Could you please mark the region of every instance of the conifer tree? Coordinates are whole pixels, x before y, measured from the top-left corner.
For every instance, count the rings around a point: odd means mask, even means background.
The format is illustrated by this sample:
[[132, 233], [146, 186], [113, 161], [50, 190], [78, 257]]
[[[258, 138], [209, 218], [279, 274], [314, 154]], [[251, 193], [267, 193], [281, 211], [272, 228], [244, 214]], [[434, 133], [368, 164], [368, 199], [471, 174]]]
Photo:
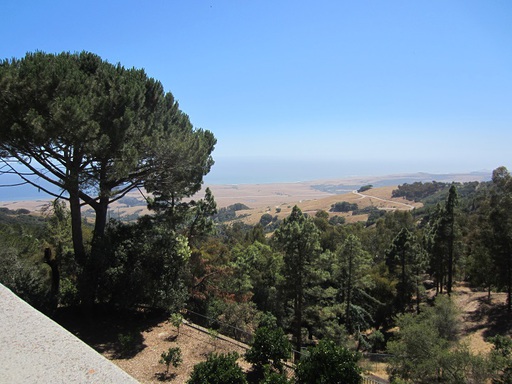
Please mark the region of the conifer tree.
[[[80, 291], [83, 305], [90, 307], [94, 301], [104, 252], [108, 205], [137, 188], [144, 187], [156, 195], [165, 186], [165, 195], [171, 190], [176, 199], [190, 196], [199, 190], [204, 176], [213, 164], [211, 154], [216, 140], [209, 131], [194, 129], [187, 115], [182, 112], [172, 94], [165, 92], [161, 83], [147, 76], [145, 71], [111, 64], [90, 52], [51, 54], [37, 52], [28, 54], [22, 59], [4, 60], [0, 65], [0, 147], [1, 173], [17, 174], [23, 183], [27, 183], [50, 195], [67, 200], [71, 211], [72, 236], [75, 259], [81, 268]], [[95, 211], [94, 231], [90, 251], [83, 239], [81, 209], [85, 204]]]
[[294, 205], [291, 215], [283, 221], [282, 225], [276, 232], [275, 236], [284, 253], [284, 263], [283, 270], [285, 297], [291, 301], [293, 313], [292, 318], [292, 326], [296, 350], [300, 352], [302, 345], [302, 335], [303, 317], [305, 309], [305, 293], [307, 289], [313, 282], [315, 276], [313, 272], [312, 263], [319, 254], [321, 250], [319, 244], [319, 232], [312, 219], [306, 217], [298, 207]]

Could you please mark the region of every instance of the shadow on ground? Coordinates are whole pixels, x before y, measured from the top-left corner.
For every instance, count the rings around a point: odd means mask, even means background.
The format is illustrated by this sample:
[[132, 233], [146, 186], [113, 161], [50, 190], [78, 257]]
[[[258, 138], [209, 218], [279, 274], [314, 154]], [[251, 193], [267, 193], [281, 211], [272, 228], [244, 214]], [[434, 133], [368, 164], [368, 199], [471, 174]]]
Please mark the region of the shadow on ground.
[[478, 302], [478, 306], [476, 310], [466, 316], [466, 320], [474, 324], [473, 326], [467, 328], [465, 332], [467, 334], [476, 332], [480, 330], [484, 330], [482, 334], [485, 339], [499, 334], [503, 335], [512, 332], [512, 321], [511, 323], [512, 314], [507, 310], [507, 306], [503, 303], [497, 304], [495, 303], [491, 304], [487, 297], [482, 297], [475, 300]]
[[110, 355], [114, 358], [131, 358], [143, 350], [146, 346], [143, 339], [142, 332], [150, 330], [168, 317], [162, 311], [134, 310], [121, 310], [104, 307], [95, 307], [92, 316], [84, 316], [79, 308], [70, 307], [66, 308], [59, 308], [55, 313], [52, 319], [100, 353], [106, 353]]

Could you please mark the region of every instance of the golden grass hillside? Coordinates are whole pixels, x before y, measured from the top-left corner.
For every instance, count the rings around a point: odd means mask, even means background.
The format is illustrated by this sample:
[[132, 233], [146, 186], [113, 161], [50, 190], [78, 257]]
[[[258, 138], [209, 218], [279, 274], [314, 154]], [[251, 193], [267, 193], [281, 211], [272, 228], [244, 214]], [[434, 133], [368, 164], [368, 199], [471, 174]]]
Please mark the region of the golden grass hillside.
[[397, 186], [387, 186], [385, 187], [373, 188], [362, 193], [354, 191], [342, 194], [334, 194], [323, 197], [314, 197], [299, 199], [289, 199], [277, 204], [269, 204], [263, 207], [258, 207], [247, 210], [236, 211], [243, 222], [253, 225], [259, 222], [262, 215], [267, 213], [282, 219], [289, 216], [294, 205], [297, 205], [303, 212], [311, 215], [315, 215], [317, 211], [322, 210], [328, 212], [330, 216], [344, 216], [347, 222], [367, 221], [367, 214], [353, 216], [351, 212], [345, 213], [337, 213], [329, 212], [332, 205], [338, 202], [345, 202], [357, 204], [359, 209], [371, 206], [384, 210], [410, 210], [416, 207], [422, 207], [421, 203], [412, 202], [401, 198], [392, 198], [392, 192]]

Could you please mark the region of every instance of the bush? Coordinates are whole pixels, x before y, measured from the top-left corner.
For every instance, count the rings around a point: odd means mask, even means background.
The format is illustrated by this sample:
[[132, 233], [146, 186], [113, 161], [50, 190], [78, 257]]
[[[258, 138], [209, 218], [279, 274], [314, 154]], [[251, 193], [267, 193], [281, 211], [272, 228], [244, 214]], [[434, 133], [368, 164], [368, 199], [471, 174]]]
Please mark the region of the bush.
[[177, 347], [171, 348], [173, 347], [169, 348], [167, 352], [162, 352], [160, 361], [159, 362], [166, 365], [166, 374], [168, 374], [170, 365], [172, 364], [175, 368], [179, 366], [181, 364], [182, 360], [182, 356], [181, 351], [179, 347]]
[[195, 365], [187, 384], [247, 384], [247, 381], [241, 367], [237, 364], [238, 354], [236, 353], [230, 353], [228, 354], [210, 354], [206, 361]]
[[262, 372], [265, 365], [269, 365], [281, 372], [283, 367], [282, 360], [286, 359], [290, 356], [291, 346], [283, 330], [279, 328], [261, 327], [256, 330], [253, 344], [250, 349], [246, 352], [245, 357], [247, 361], [255, 366], [256, 370]]
[[117, 354], [119, 358], [128, 358], [133, 356], [140, 350], [142, 345], [143, 339], [142, 335], [139, 332], [133, 331], [126, 333], [119, 333], [117, 339], [118, 339]]
[[182, 315], [179, 313], [175, 312], [169, 317], [169, 321], [177, 330], [177, 336], [179, 336], [180, 332], [180, 328], [183, 322], [183, 315]]
[[371, 189], [372, 187], [373, 189], [373, 185], [365, 185], [361, 187], [356, 191], [360, 193], [361, 193]]
[[314, 384], [333, 383], [358, 384], [362, 382], [361, 369], [357, 364], [359, 358], [359, 354], [351, 352], [343, 346], [337, 346], [334, 342], [326, 340], [322, 340], [314, 347], [309, 347], [305, 356], [303, 356], [299, 362], [296, 370], [297, 384]]
[[358, 209], [358, 205], [355, 203], [351, 203], [344, 201], [342, 202], [338, 202], [332, 205], [331, 206], [330, 211], [333, 212], [345, 212], [354, 211]]
[[262, 215], [259, 221], [260, 224], [264, 227], [271, 223], [273, 221], [273, 217], [271, 214], [267, 213], [266, 213]]
[[59, 303], [64, 306], [73, 306], [78, 305], [79, 302], [78, 289], [75, 283], [69, 278], [65, 277], [60, 280], [59, 299]]
[[329, 224], [333, 225], [333, 226], [337, 225], [341, 225], [345, 224], [346, 220], [345, 217], [341, 216], [334, 216], [329, 219]]

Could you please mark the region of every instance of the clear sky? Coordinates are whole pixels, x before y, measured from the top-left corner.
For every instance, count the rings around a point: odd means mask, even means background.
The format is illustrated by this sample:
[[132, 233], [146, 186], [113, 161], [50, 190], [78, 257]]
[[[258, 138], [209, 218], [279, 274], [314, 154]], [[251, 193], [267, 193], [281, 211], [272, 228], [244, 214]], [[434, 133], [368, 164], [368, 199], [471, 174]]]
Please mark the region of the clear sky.
[[[406, 1], [332, 0], [326, 1], [274, 0], [90, 1], [48, 1], [2, 0], [0, 4], [0, 58], [23, 57], [27, 51], [90, 51], [113, 63], [145, 69], [148, 75], [161, 81], [167, 91], [172, 92], [195, 126], [211, 130], [218, 139], [211, 180], [222, 182], [297, 180], [362, 174], [373, 175], [401, 172], [461, 172], [493, 169], [503, 164], [512, 170], [512, 2], [508, 0], [428, 0]], [[254, 174], [254, 180], [243, 179], [242, 174]]]

